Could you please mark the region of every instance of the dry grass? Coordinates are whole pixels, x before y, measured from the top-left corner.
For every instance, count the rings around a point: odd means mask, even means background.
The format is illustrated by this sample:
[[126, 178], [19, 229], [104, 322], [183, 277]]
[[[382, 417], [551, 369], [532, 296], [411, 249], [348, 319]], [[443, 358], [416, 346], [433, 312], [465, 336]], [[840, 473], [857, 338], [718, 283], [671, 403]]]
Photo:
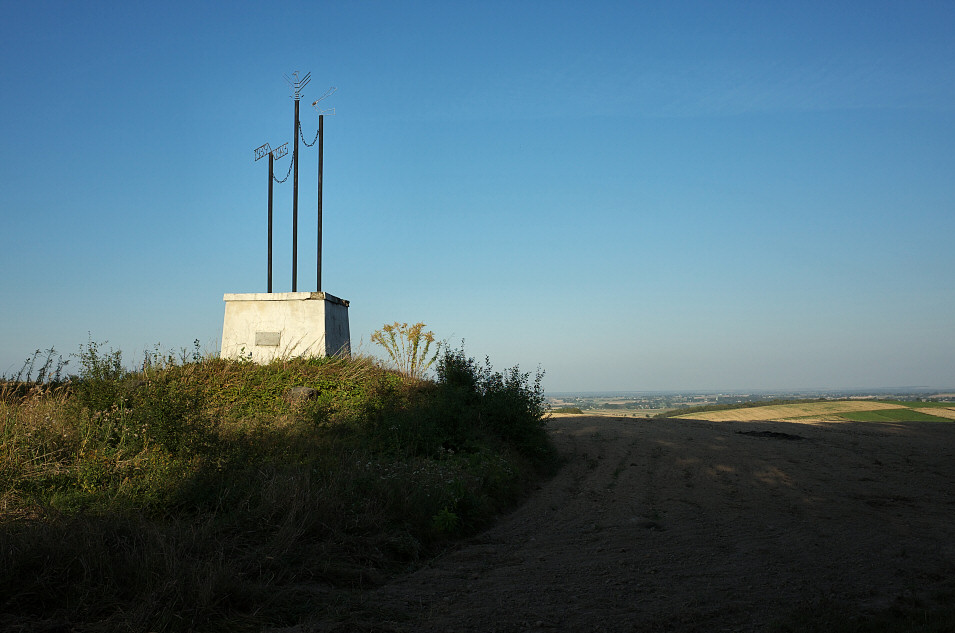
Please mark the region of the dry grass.
[[[689, 414], [674, 417], [684, 417], [692, 419], [715, 421], [743, 421], [774, 420], [779, 421], [797, 418], [811, 418], [804, 421], [830, 421], [840, 419], [836, 417], [828, 417], [828, 414], [837, 414], [845, 412], [866, 411], [906, 408], [901, 405], [887, 403], [866, 401], [835, 401], [798, 404], [776, 405], [738, 409], [724, 410]], [[933, 408], [931, 415], [938, 415]]]
[[916, 408], [915, 411], [929, 415], [951, 419], [955, 420], [955, 407], [948, 407], [944, 408], [940, 407], [931, 407], [927, 408]]

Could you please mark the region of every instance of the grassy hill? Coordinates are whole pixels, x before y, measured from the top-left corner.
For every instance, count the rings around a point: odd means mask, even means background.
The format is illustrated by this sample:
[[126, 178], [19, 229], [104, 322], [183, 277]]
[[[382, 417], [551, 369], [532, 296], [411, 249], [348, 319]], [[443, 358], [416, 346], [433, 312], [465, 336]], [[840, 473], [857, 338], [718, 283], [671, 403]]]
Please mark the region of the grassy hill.
[[474, 532], [521, 498], [530, 484], [553, 464], [554, 452], [544, 428], [543, 393], [539, 382], [515, 368], [501, 373], [466, 356], [462, 350], [443, 352], [434, 381], [411, 379], [365, 358], [294, 359], [263, 366], [214, 358], [148, 356], [139, 371], [125, 370], [119, 352], [104, 353], [93, 342], [79, 353], [81, 371], [67, 381], [45, 363], [40, 381], [27, 376], [0, 384], [0, 630], [259, 631], [264, 627], [349, 617], [353, 589], [380, 583], [387, 575], [407, 569], [454, 538]]

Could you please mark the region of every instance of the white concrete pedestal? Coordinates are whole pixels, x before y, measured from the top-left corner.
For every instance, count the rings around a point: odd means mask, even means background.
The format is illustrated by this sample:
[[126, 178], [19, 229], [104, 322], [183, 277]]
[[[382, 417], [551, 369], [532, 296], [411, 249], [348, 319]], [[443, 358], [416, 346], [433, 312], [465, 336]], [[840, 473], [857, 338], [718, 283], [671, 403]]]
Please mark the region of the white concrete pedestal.
[[287, 293], [262, 293], [224, 294], [225, 312], [220, 356], [224, 358], [246, 358], [260, 364], [266, 364], [276, 359], [350, 354], [350, 336], [348, 316], [349, 302], [323, 292], [291, 292]]

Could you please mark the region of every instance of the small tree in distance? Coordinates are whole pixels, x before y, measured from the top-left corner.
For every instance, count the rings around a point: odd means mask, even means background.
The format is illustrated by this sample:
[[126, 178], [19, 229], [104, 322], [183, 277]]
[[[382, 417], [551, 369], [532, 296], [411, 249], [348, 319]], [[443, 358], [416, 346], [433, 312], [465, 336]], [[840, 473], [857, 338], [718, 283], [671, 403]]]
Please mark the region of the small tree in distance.
[[421, 379], [435, 361], [441, 346], [440, 342], [435, 345], [434, 353], [429, 357], [431, 346], [436, 342], [433, 333], [429, 331], [423, 331], [426, 324], [419, 322], [411, 326], [406, 323], [396, 322], [374, 332], [371, 337], [371, 341], [384, 347], [393, 363], [400, 372], [413, 379]]

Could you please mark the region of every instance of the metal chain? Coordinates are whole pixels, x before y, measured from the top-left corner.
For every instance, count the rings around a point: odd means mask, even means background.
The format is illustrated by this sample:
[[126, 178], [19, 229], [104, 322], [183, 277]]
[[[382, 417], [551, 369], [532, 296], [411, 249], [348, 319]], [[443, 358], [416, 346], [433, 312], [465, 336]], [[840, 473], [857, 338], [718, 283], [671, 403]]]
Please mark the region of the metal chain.
[[319, 132], [317, 129], [315, 137], [312, 142], [313, 143], [308, 143], [303, 136], [301, 123], [299, 123], [299, 133], [303, 143], [308, 147], [314, 146], [317, 141]]
[[294, 161], [290, 160], [288, 171], [285, 177], [281, 180], [277, 179], [273, 173], [273, 180], [278, 183], [281, 184], [285, 182], [288, 178], [291, 173], [292, 168]]
[[[302, 141], [308, 148], [314, 146], [318, 139], [318, 130], [312, 142], [313, 143], [308, 143], [303, 136], [301, 123], [299, 123], [299, 134]], [[280, 184], [286, 182], [291, 172], [294, 161], [293, 159], [290, 163], [287, 174], [284, 178], [280, 180], [273, 175], [273, 180]]]

